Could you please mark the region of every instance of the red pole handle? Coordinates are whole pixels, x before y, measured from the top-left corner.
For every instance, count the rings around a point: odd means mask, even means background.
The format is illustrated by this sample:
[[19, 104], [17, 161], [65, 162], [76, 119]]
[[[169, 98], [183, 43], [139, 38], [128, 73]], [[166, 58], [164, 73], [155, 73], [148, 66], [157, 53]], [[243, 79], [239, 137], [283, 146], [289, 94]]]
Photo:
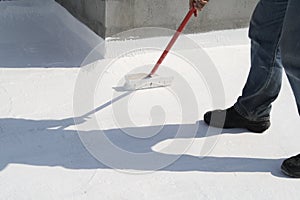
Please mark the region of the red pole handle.
[[187, 14], [179, 27], [173, 37], [169, 43], [161, 56], [148, 76], [149, 77], [150, 77], [155, 74], [155, 73], [158, 69], [161, 64], [178, 38], [181, 33], [188, 22], [193, 14], [195, 15], [193, 16], [197, 16], [197, 9], [195, 8], [191, 8]]

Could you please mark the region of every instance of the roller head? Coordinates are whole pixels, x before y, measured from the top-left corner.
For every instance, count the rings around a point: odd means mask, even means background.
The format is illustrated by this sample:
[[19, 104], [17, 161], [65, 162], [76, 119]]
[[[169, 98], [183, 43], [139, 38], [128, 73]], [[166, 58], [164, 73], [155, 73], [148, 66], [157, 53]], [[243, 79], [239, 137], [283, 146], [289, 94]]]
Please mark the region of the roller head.
[[148, 74], [142, 73], [138, 73], [140, 74], [130, 74], [125, 76], [125, 81], [124, 89], [129, 91], [136, 90], [152, 88], [163, 87], [170, 86], [174, 78], [172, 77], [162, 77], [158, 75], [154, 75], [150, 77], [149, 78]]

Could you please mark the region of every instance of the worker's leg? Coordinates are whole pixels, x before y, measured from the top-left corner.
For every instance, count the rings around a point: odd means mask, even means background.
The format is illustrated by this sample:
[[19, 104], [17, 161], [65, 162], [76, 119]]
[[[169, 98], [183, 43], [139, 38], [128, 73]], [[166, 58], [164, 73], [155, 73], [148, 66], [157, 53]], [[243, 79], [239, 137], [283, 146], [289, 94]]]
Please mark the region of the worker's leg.
[[282, 60], [285, 71], [287, 75], [295, 97], [297, 103], [299, 115], [300, 113], [300, 0], [290, 0], [285, 20], [284, 25], [280, 46], [282, 50]]
[[269, 117], [271, 108], [271, 104], [277, 97], [281, 87], [282, 69], [279, 46], [279, 42], [286, 11], [288, 0], [260, 0], [253, 14], [250, 25], [249, 36], [251, 39], [251, 67], [247, 82], [244, 87], [242, 96], [240, 96], [234, 106], [225, 110], [218, 110], [207, 112], [204, 116], [204, 121], [211, 126], [226, 128], [245, 128], [253, 132], [263, 132], [269, 128], [270, 124]]
[[[280, 45], [282, 52], [282, 62], [295, 96], [298, 108], [299, 115], [300, 113], [300, 13], [300, 0], [290, 0], [289, 3], [284, 23], [282, 38]], [[290, 176], [300, 178], [300, 153], [299, 155], [288, 159], [284, 161], [281, 167], [283, 172]]]
[[258, 4], [253, 14], [250, 25], [249, 36], [251, 39], [251, 67], [247, 82], [243, 90], [242, 96], [239, 97], [237, 102], [234, 106], [235, 109], [240, 115], [249, 120], [256, 121], [265, 121], [269, 119], [271, 104], [277, 97], [281, 87], [282, 71], [279, 49], [279, 40], [280, 40], [283, 23], [284, 18], [287, 6], [288, 0], [261, 0]]

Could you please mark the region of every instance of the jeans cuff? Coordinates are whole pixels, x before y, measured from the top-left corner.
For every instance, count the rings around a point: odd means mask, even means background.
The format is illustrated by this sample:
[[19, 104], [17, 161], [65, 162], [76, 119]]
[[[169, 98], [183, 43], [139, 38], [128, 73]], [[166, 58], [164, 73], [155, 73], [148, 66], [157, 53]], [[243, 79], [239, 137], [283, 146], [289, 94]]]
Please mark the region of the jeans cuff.
[[255, 116], [250, 116], [246, 114], [243, 110], [244, 109], [239, 108], [241, 107], [238, 102], [234, 104], [234, 107], [235, 111], [243, 117], [247, 119], [247, 120], [259, 122], [262, 121], [266, 121], [270, 120], [270, 119], [269, 115], [268, 117], [261, 117], [261, 118], [256, 116], [254, 117]]

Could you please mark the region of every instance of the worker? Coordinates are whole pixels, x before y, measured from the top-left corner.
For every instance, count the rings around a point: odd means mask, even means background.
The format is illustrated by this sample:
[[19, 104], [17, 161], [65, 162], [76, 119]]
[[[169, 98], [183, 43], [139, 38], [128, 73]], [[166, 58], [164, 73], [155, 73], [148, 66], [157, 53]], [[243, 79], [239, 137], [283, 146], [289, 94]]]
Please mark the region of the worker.
[[[241, 95], [233, 106], [224, 110], [216, 110], [207, 112], [204, 116], [204, 120], [208, 125], [221, 128], [244, 128], [254, 132], [262, 133], [270, 127], [270, 118], [271, 104], [278, 96], [281, 86], [283, 69], [285, 70], [296, 100], [299, 116], [300, 114], [300, 13], [300, 0], [260, 0], [257, 5], [252, 15], [249, 30], [249, 36], [251, 40], [251, 68], [245, 85]], [[284, 160], [281, 166], [282, 172], [291, 177], [300, 178], [300, 154]], [[190, 7], [196, 7], [200, 12], [208, 2], [207, 0], [189, 0]]]

